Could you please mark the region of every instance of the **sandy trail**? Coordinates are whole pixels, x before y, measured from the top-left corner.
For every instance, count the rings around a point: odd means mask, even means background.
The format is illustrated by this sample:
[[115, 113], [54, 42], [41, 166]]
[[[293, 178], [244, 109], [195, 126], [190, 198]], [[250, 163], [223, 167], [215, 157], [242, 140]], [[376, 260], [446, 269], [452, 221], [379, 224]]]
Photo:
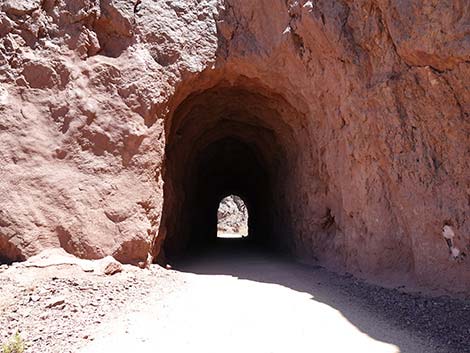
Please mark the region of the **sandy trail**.
[[401, 353], [436, 352], [429, 344], [406, 330], [388, 322], [387, 318], [376, 314], [352, 300], [346, 291], [331, 283], [337, 281], [337, 275], [321, 269], [301, 265], [254, 251], [246, 252], [231, 251], [210, 253], [182, 264], [173, 276], [181, 276], [185, 283], [168, 297], [145, 304], [134, 303], [133, 310], [103, 328], [94, 341], [80, 353], [87, 353], [144, 351], [149, 352], [203, 352], [207, 353], [234, 352], [297, 352], [342, 352]]

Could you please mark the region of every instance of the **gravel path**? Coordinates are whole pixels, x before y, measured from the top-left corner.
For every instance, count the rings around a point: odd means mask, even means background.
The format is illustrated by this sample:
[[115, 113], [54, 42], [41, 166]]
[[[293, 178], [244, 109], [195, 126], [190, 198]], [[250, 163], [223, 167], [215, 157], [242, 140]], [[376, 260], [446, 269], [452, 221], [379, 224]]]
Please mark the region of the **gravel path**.
[[253, 251], [241, 253], [229, 252], [210, 253], [178, 265], [179, 272], [172, 272], [183, 283], [170, 295], [138, 311], [121, 316], [118, 321], [110, 322], [81, 353], [122, 352], [136, 351], [157, 352], [257, 352], [313, 352], [434, 353], [469, 353], [469, 302], [442, 297], [430, 298], [409, 294], [364, 283], [350, 276], [341, 276], [322, 269], [298, 264]]
[[[165, 270], [157, 265], [146, 271], [125, 265], [124, 271], [111, 276], [87, 272], [78, 266], [62, 265], [44, 268], [0, 267], [0, 340], [4, 341], [18, 330], [27, 343], [27, 353], [86, 353], [143, 351], [192, 352], [293, 352], [454, 353], [470, 353], [470, 301], [441, 297], [428, 297], [364, 283], [351, 276], [338, 275], [318, 267], [307, 266], [269, 255], [232, 246], [228, 252], [226, 247], [177, 263], [178, 270]], [[226, 239], [228, 243], [238, 241]]]
[[115, 322], [122, 315], [152, 304], [154, 300], [167, 296], [178, 286], [177, 277], [172, 272], [155, 265], [149, 270], [141, 270], [128, 265], [124, 272], [109, 276], [85, 272], [79, 266], [62, 265], [40, 268], [4, 267], [0, 269], [0, 342], [6, 342], [17, 330], [27, 344], [26, 353], [74, 353], [88, 343], [94, 340], [99, 330], [109, 322]]

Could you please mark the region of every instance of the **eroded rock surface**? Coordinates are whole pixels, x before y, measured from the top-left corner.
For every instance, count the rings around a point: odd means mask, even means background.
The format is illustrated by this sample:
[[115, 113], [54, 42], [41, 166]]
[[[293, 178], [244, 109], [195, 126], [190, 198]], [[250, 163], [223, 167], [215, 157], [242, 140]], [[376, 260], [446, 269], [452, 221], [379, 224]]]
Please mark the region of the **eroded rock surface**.
[[217, 228], [219, 233], [224, 233], [222, 232], [237, 234], [244, 236], [248, 236], [248, 212], [247, 208], [245, 204], [241, 198], [235, 195], [230, 195], [221, 200], [219, 206], [217, 215], [218, 221]]
[[[83, 258], [115, 257], [120, 262], [139, 264], [161, 256], [168, 239], [168, 250], [183, 249], [196, 225], [211, 228], [217, 211], [213, 201], [229, 186], [246, 193], [256, 214], [252, 226], [260, 234], [271, 229], [274, 236], [264, 239], [306, 260], [314, 260], [329, 267], [365, 275], [412, 277], [426, 285], [463, 293], [470, 291], [470, 226], [470, 88], [470, 42], [467, 34], [470, 15], [466, 1], [390, 1], [386, 0], [256, 1], [229, 0], [175, 1], [69, 0], [49, 1], [4, 0], [0, 2], [0, 260], [19, 261], [47, 248], [58, 247]], [[254, 184], [235, 184], [227, 177], [216, 179], [221, 151], [240, 151], [239, 169], [231, 171], [232, 175], [253, 175]], [[200, 222], [189, 215], [183, 200], [194, 206], [201, 197], [193, 189], [206, 190], [212, 184], [215, 193], [201, 198]], [[451, 227], [453, 235], [451, 245], [443, 234], [443, 226]]]

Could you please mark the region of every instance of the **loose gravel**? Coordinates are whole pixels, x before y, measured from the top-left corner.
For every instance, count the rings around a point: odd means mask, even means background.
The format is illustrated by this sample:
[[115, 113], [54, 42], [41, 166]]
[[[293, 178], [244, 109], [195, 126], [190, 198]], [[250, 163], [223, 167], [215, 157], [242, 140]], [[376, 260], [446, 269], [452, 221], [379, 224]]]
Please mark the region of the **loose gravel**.
[[[227, 275], [250, 282], [271, 283], [292, 289], [297, 293], [309, 293], [314, 301], [323, 303], [336, 310], [362, 332], [379, 341], [388, 342], [401, 347], [401, 353], [414, 353], [406, 348], [410, 346], [396, 338], [398, 332], [403, 332], [405, 337], [414, 337], [421, 342], [427, 342], [434, 353], [470, 353], [470, 300], [441, 296], [431, 296], [408, 292], [403, 288], [390, 289], [364, 282], [350, 275], [340, 275], [318, 267], [306, 266], [254, 252], [247, 255], [236, 253], [222, 254], [215, 256], [202, 257], [177, 271], [164, 269], [153, 265], [149, 271], [126, 266], [124, 271], [111, 276], [86, 272], [76, 266], [65, 265], [46, 268], [29, 268], [0, 266], [0, 339], [3, 343], [18, 330], [27, 343], [26, 353], [75, 353], [98, 337], [96, 333], [110, 322], [115, 322], [127, 313], [153, 308], [160, 299], [165, 303], [170, 296], [184, 288], [185, 276], [194, 284], [201, 280], [212, 282], [204, 275]], [[373, 322], [386, 322], [395, 332], [389, 334]], [[188, 300], [194, 295], [188, 291]], [[206, 289], [211, 293], [212, 287]]]
[[433, 297], [416, 293], [407, 293], [400, 289], [389, 289], [360, 281], [350, 275], [343, 276], [335, 275], [336, 279], [330, 283], [347, 296], [355, 303], [369, 310], [378, 316], [385, 317], [396, 326], [413, 333], [419, 337], [431, 343], [438, 353], [465, 353], [470, 352], [470, 300], [452, 298], [448, 296]]
[[0, 341], [5, 342], [18, 331], [27, 344], [26, 353], [73, 353], [93, 339], [95, 333], [104, 322], [118, 319], [120, 314], [144, 305], [151, 305], [150, 301], [171, 293], [172, 289], [177, 285], [175, 276], [171, 276], [170, 272], [157, 266], [152, 266], [151, 270], [143, 270], [137, 269], [108, 276], [87, 273], [74, 266], [65, 265], [52, 268], [4, 268], [0, 273]]

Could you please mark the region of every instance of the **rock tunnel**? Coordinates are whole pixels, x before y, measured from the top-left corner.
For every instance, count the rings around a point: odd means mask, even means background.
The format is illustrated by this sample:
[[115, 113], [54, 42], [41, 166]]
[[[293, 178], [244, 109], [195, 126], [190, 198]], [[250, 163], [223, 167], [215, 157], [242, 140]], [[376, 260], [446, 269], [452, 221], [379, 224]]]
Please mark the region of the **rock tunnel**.
[[[302, 175], [298, 164], [302, 162], [301, 141], [309, 141], [301, 114], [280, 95], [257, 86], [230, 84], [226, 83], [189, 95], [175, 110], [167, 131], [166, 159], [163, 174], [165, 198], [160, 232], [164, 237], [164, 254], [168, 256], [180, 255], [190, 249], [206, 246], [217, 238], [217, 209], [221, 200], [232, 193], [244, 199], [249, 215], [248, 233], [250, 241], [272, 248], [295, 252], [296, 242], [292, 237], [294, 224], [300, 218], [298, 202]], [[309, 181], [314, 184], [316, 179]]]

